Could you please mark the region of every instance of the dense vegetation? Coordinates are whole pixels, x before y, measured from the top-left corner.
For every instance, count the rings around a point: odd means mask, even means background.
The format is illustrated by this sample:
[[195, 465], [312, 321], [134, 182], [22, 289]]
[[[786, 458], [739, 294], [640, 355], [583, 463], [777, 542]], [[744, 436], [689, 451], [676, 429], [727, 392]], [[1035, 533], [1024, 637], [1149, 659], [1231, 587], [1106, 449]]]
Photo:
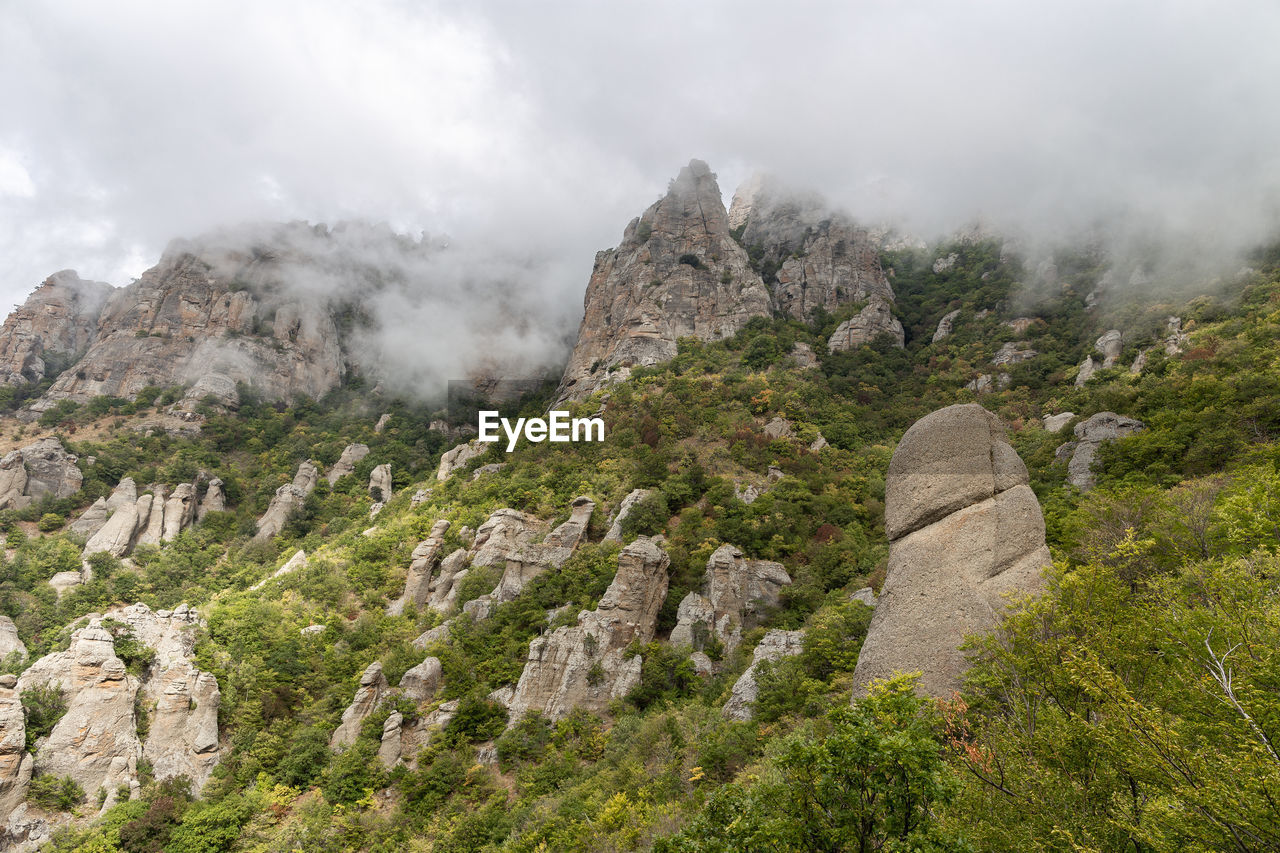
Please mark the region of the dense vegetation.
[[[237, 413], [213, 415], [196, 439], [132, 433], [126, 426], [160, 399], [91, 403], [57, 421], [73, 452], [94, 458], [79, 498], [0, 515], [12, 549], [0, 577], [0, 602], [35, 655], [65, 646], [77, 618], [119, 602], [198, 605], [207, 621], [196, 664], [218, 676], [226, 757], [198, 800], [176, 783], [152, 783], [91, 826], [64, 833], [54, 849], [110, 851], [351, 850], [1258, 850], [1280, 847], [1280, 619], [1275, 578], [1280, 575], [1280, 255], [1259, 255], [1252, 272], [1192, 304], [1124, 303], [1086, 311], [1084, 298], [1103, 270], [1089, 252], [1060, 253], [1052, 282], [1030, 273], [993, 243], [973, 241], [887, 256], [908, 341], [828, 354], [824, 341], [852, 308], [810, 322], [760, 318], [727, 342], [684, 341], [672, 362], [640, 370], [608, 393], [606, 443], [494, 449], [468, 466], [508, 462], [498, 473], [429, 483], [448, 438], [427, 428], [431, 412], [350, 389], [287, 407], [246, 400]], [[559, 522], [580, 493], [610, 507], [637, 486], [655, 490], [628, 524], [627, 536], [663, 533], [672, 565], [658, 636], [674, 626], [678, 601], [700, 584], [708, 556], [723, 542], [784, 564], [794, 581], [768, 626], [806, 629], [804, 654], [763, 668], [753, 721], [727, 722], [719, 710], [764, 629], [752, 631], [715, 677], [697, 677], [685, 652], [658, 641], [645, 647], [642, 685], [601, 719], [581, 711], [555, 723], [532, 714], [511, 727], [488, 693], [518, 679], [531, 638], [595, 604], [616, 568], [616, 545], [591, 544], [480, 623], [459, 616], [448, 643], [431, 646], [445, 668], [442, 699], [460, 699], [459, 715], [410, 767], [385, 772], [374, 756], [389, 705], [370, 717], [353, 747], [334, 755], [327, 743], [364, 667], [379, 660], [392, 684], [424, 655], [409, 642], [441, 619], [434, 613], [385, 614], [402, 587], [410, 552], [440, 517], [473, 528], [503, 505]], [[884, 579], [883, 480], [896, 439], [919, 416], [974, 395], [965, 388], [1009, 340], [1028, 340], [1040, 355], [1009, 370], [1009, 386], [981, 399], [1007, 421], [1043, 504], [1055, 562], [1048, 593], [1019, 611], [996, 636], [973, 639], [975, 663], [966, 692], [939, 703], [914, 699], [908, 678], [887, 684], [850, 706], [851, 674], [871, 613], [849, 593]], [[59, 599], [44, 581], [80, 560], [69, 534], [33, 529], [49, 513], [66, 517], [128, 475], [140, 483], [190, 481], [200, 470], [225, 480], [230, 507], [162, 548], [141, 548], [128, 565], [98, 557], [93, 582]], [[1084, 495], [1069, 487], [1053, 450], [1070, 436], [1041, 429], [1041, 414], [1108, 410], [1143, 419], [1149, 429], [1103, 448], [1097, 488]], [[373, 448], [351, 477], [321, 485], [274, 543], [250, 544], [253, 521], [305, 457], [331, 464], [352, 440]], [[1128, 346], [1120, 365], [1075, 388], [1074, 372], [1100, 332], [1124, 329]], [[1167, 315], [1182, 315], [1192, 340], [1180, 356], [1154, 352], [1140, 376], [1127, 371], [1134, 354], [1161, 341]], [[389, 460], [398, 490], [368, 536], [368, 471]], [[311, 555], [307, 568], [249, 590], [298, 547]], [[81, 795], [50, 779], [39, 790], [50, 808], [75, 807]], [[49, 696], [30, 696], [33, 720], [50, 727], [60, 710]], [[798, 341], [814, 348], [820, 367], [801, 371], [789, 355]], [[762, 426], [777, 415], [792, 422], [793, 438], [769, 439]], [[939, 317], [959, 308], [953, 336], [931, 342]], [[459, 601], [487, 592], [497, 577], [476, 573]], [[497, 764], [477, 762], [477, 745], [493, 743]], [[1036, 318], [1022, 335], [1005, 324], [1018, 314]], [[76, 436], [103, 422], [120, 427], [94, 439]], [[422, 504], [410, 507], [413, 484], [433, 487]], [[384, 434], [371, 429], [381, 410], [394, 413]], [[748, 485], [762, 491], [749, 505], [738, 497]], [[545, 395], [526, 400], [526, 414], [545, 406]], [[546, 611], [570, 605], [548, 626]], [[831, 447], [808, 449], [820, 433]]]

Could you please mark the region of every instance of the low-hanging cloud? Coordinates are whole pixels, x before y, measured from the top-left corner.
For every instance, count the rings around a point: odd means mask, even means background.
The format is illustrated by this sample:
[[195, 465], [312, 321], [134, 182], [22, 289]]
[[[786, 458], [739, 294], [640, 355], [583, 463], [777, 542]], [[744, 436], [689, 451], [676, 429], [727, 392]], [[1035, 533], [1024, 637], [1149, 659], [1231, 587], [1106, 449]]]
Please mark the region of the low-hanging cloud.
[[[890, 220], [929, 237], [977, 218], [997, 229], [1016, 226], [1034, 239], [1082, 229], [1170, 233], [1233, 249], [1275, 233], [1280, 185], [1280, 7], [1266, 0], [1210, 4], [1185, 0], [1016, 0], [768, 4], [735, 2], [616, 4], [569, 2], [553, 4], [311, 0], [190, 2], [56, 0], [45, 4], [6, 4], [0, 16], [0, 250], [6, 262], [0, 288], [15, 303], [49, 272], [66, 267], [120, 285], [155, 261], [167, 240], [246, 220], [380, 220], [405, 233], [448, 234], [470, 262], [507, 265], [498, 277], [569, 317], [577, 313], [595, 249], [616, 243], [625, 223], [660, 194], [668, 178], [693, 155], [711, 162], [727, 192], [756, 168], [819, 191], [863, 220]], [[451, 270], [438, 281], [480, 282]]]

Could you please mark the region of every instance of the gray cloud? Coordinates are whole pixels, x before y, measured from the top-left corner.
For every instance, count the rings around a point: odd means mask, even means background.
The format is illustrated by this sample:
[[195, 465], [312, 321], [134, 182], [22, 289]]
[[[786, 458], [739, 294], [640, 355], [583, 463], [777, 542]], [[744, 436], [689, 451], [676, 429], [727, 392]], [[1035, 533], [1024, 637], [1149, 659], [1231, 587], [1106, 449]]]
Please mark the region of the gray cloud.
[[0, 12], [0, 251], [6, 260], [0, 290], [13, 304], [48, 273], [66, 266], [119, 285], [153, 262], [168, 239], [239, 221], [373, 219], [409, 233], [446, 234], [471, 257], [538, 270], [524, 285], [576, 313], [596, 249], [615, 244], [625, 223], [661, 193], [669, 177], [693, 155], [712, 163], [727, 190], [757, 167], [819, 190], [863, 219], [892, 219], [928, 236], [973, 219], [1042, 235], [1107, 223], [1197, 235], [1208, 243], [1236, 247], [1275, 229], [1280, 182], [1280, 7], [1266, 0], [1210, 4], [1185, 0], [1013, 0], [770, 4], [721, 0], [635, 4], [298, 0], [171, 3], [59, 1], [6, 5]]

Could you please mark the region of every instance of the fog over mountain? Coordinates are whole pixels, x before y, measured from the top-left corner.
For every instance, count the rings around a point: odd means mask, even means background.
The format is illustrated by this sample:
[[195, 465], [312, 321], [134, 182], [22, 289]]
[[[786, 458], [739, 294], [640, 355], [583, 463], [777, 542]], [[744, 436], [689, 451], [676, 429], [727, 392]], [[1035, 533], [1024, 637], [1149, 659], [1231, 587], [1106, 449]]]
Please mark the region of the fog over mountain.
[[[155, 262], [168, 240], [247, 221], [369, 219], [417, 237], [424, 233], [510, 269], [535, 270], [520, 287], [577, 311], [595, 250], [618, 243], [622, 228], [693, 155], [711, 163], [727, 193], [757, 168], [820, 191], [864, 220], [889, 220], [928, 237], [972, 221], [1019, 229], [1033, 240], [1077, 229], [1162, 234], [1183, 245], [1189, 234], [1225, 253], [1275, 230], [1280, 190], [1280, 8], [1269, 2], [1135, 2], [836, 3], [655, 3], [625, 7], [588, 3], [216, 2], [67, 2], [5, 5], [0, 17], [0, 288], [11, 305], [51, 272], [66, 267], [119, 286]], [[444, 269], [437, 284], [464, 287], [473, 271]]]

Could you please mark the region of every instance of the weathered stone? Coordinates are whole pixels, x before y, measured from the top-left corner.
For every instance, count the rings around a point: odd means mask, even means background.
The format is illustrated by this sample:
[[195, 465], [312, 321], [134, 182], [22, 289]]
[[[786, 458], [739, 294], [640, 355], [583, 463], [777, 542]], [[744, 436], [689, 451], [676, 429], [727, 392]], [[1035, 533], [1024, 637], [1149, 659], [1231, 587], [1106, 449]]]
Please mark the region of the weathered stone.
[[11, 618], [4, 614], [0, 614], [0, 661], [17, 652], [20, 657], [26, 658], [27, 650], [24, 643], [20, 639], [16, 625]]
[[452, 619], [425, 632], [415, 639], [412, 644], [415, 648], [424, 649], [435, 643], [443, 643], [448, 641], [450, 637]]
[[1060, 459], [1069, 454], [1067, 482], [1083, 490], [1091, 488], [1096, 481], [1092, 468], [1097, 449], [1104, 443], [1144, 430], [1144, 424], [1140, 421], [1110, 412], [1101, 412], [1076, 425], [1074, 432], [1077, 440], [1059, 447], [1057, 452]]
[[190, 483], [183, 483], [176, 486], [165, 503], [163, 514], [163, 529], [161, 535], [161, 541], [167, 542], [177, 538], [181, 531], [189, 527], [194, 519], [196, 510], [195, 491], [194, 485]]
[[730, 235], [727, 215], [715, 177], [705, 163], [695, 160], [682, 170], [663, 197], [626, 228], [619, 248], [598, 253], [585, 298], [584, 318], [556, 396], [557, 401], [578, 400], [629, 374], [630, 368], [662, 362], [676, 355], [676, 341], [684, 336], [714, 341], [736, 333], [753, 317], [771, 313], [770, 293], [752, 268], [746, 252]]
[[353, 473], [356, 465], [368, 455], [370, 448], [366, 445], [357, 443], [346, 446], [337, 462], [333, 466], [326, 476], [328, 483], [332, 486], [342, 477]]
[[1176, 316], [1169, 316], [1166, 322], [1166, 336], [1163, 342], [1166, 356], [1172, 357], [1181, 353], [1189, 340], [1189, 335], [1184, 331], [1181, 318]]
[[1072, 411], [1051, 415], [1046, 415], [1042, 417], [1044, 428], [1047, 432], [1057, 433], [1067, 426], [1076, 416]]
[[390, 462], [375, 467], [371, 473], [368, 489], [369, 494], [376, 502], [385, 503], [393, 496], [393, 486]]
[[764, 430], [765, 435], [771, 439], [786, 438], [792, 436], [792, 426], [790, 422], [784, 418], [778, 417], [774, 417], [765, 425]]
[[1108, 369], [1115, 365], [1123, 349], [1123, 336], [1119, 330], [1111, 329], [1098, 338], [1095, 343], [1095, 351], [1103, 356], [1102, 369]]
[[652, 492], [646, 489], [635, 489], [624, 498], [619, 507], [603, 540], [607, 542], [621, 542], [623, 524], [636, 504], [648, 497]]
[[818, 367], [820, 363], [813, 349], [809, 344], [802, 342], [796, 342], [793, 346], [789, 354], [795, 365], [799, 369], [804, 370]]
[[1082, 387], [1091, 379], [1098, 369], [1093, 359], [1092, 355], [1088, 355], [1079, 368], [1074, 383], [1075, 387]]
[[0, 823], [7, 820], [8, 816], [25, 798], [32, 775], [34, 761], [31, 755], [25, 752], [25, 716], [15, 675], [0, 676]]
[[891, 461], [886, 482], [886, 535], [892, 540], [925, 526], [961, 508], [994, 496], [998, 492], [1029, 481], [1026, 467], [1004, 437], [1004, 427], [997, 418], [977, 404], [957, 404], [937, 411], [916, 422], [903, 436]]
[[856, 591], [850, 595], [850, 601], [858, 601], [870, 608], [875, 608], [878, 602], [878, 598], [871, 587], [863, 587]]
[[1005, 595], [1036, 592], [1042, 585], [1041, 572], [1050, 560], [1044, 539], [1044, 521], [1024, 465], [1007, 442], [1000, 421], [976, 404], [951, 406], [926, 416], [908, 429], [892, 459], [886, 484], [886, 532], [890, 540], [889, 569], [854, 673], [855, 693], [860, 695], [872, 680], [891, 677], [896, 672], [921, 672], [918, 692], [943, 697], [959, 687], [967, 662], [959, 647], [965, 636], [995, 628], [1006, 606]]
[[135, 484], [131, 478], [123, 478], [116, 487], [107, 502], [107, 508], [113, 512], [103, 526], [88, 539], [83, 552], [85, 556], [99, 552], [106, 552], [120, 558], [129, 552], [139, 524], [139, 510]]
[[98, 315], [113, 287], [104, 283], [81, 280], [74, 271], [66, 270], [52, 275], [7, 317], [0, 332], [0, 382], [11, 385], [38, 383], [46, 377], [46, 356], [56, 355], [64, 359], [84, 351], [95, 335]]
[[874, 296], [858, 314], [840, 324], [828, 339], [828, 348], [832, 353], [855, 348], [873, 342], [880, 334], [888, 334], [895, 346], [902, 348], [905, 344], [905, 334], [901, 322], [892, 315], [892, 303]]
[[535, 517], [507, 507], [495, 511], [477, 531], [472, 548], [471, 566], [478, 567], [504, 563], [518, 553], [523, 547], [531, 544], [546, 535], [547, 523]]
[[469, 572], [468, 554], [465, 549], [459, 548], [447, 556], [441, 561], [439, 573], [429, 581], [427, 606], [442, 614], [450, 612], [457, 604], [457, 599], [462, 581]]
[[641, 656], [625, 657], [625, 651], [632, 642], [643, 644], [652, 639], [658, 614], [667, 591], [669, 558], [652, 538], [640, 537], [620, 552], [618, 572], [594, 611], [581, 611], [576, 625], [563, 627], [530, 642], [529, 657], [509, 706], [514, 720], [533, 710], [557, 720], [579, 706], [593, 712], [603, 712], [611, 700], [623, 697], [640, 681]]
[[250, 587], [249, 591], [255, 591], [263, 587], [267, 582], [287, 575], [304, 568], [309, 564], [305, 550], [299, 549], [282, 566], [269, 576], [259, 581]]
[[791, 579], [781, 564], [762, 560], [748, 560], [739, 548], [726, 544], [717, 549], [709, 558], [701, 591], [689, 593], [679, 606], [677, 623], [670, 636], [672, 645], [689, 645], [700, 651], [712, 636], [724, 644], [726, 654], [731, 653], [740, 642], [742, 632], [758, 625], [765, 614], [779, 605], [783, 588], [791, 584]]
[[587, 530], [595, 508], [595, 503], [588, 496], [579, 496], [572, 501], [570, 509], [570, 518], [550, 532], [544, 540], [545, 544], [573, 549], [586, 540]]
[[935, 274], [939, 274], [952, 268], [959, 259], [958, 254], [953, 252], [944, 257], [936, 259], [932, 266], [932, 270]]
[[469, 462], [485, 453], [490, 445], [477, 439], [456, 446], [443, 454], [437, 472], [437, 480], [443, 481], [448, 479], [452, 474], [466, 466]]
[[402, 728], [404, 721], [403, 715], [398, 711], [392, 711], [384, 722], [378, 755], [378, 759], [385, 770], [392, 770], [400, 760], [402, 747]]
[[419, 664], [405, 672], [399, 683], [399, 689], [403, 696], [415, 702], [421, 703], [432, 701], [442, 682], [442, 665], [439, 659], [434, 657], [428, 657]]
[[506, 467], [506, 463], [491, 463], [478, 467], [472, 474], [472, 481], [477, 480], [484, 476], [495, 473]]
[[382, 434], [387, 427], [391, 419], [391, 413], [384, 413], [379, 418], [374, 428], [375, 434]]
[[301, 508], [306, 499], [314, 489], [319, 477], [318, 467], [309, 460], [301, 463], [292, 482], [279, 487], [267, 510], [259, 521], [253, 541], [258, 542], [266, 541], [277, 535], [283, 528], [289, 517], [294, 511]]
[[1005, 342], [991, 361], [992, 365], [1000, 366], [1020, 363], [1035, 357], [1038, 353], [1025, 341]]
[[989, 374], [981, 374], [966, 384], [965, 388], [978, 394], [989, 393], [992, 389], [994, 384], [993, 377]]
[[788, 631], [774, 630], [767, 633], [753, 652], [752, 662], [735, 683], [732, 689], [730, 698], [722, 708], [722, 715], [730, 720], [747, 721], [753, 717], [753, 706], [758, 697], [759, 688], [755, 677], [758, 665], [765, 660], [775, 662], [787, 657], [796, 656], [803, 651], [804, 631]]
[[428, 601], [430, 578], [443, 544], [443, 539], [450, 526], [450, 522], [444, 518], [434, 524], [427, 538], [421, 541], [411, 554], [411, 562], [402, 594], [397, 600], [388, 605], [387, 610], [388, 615], [401, 615], [406, 607], [410, 605], [420, 609]]
[[945, 339], [951, 335], [953, 331], [954, 322], [961, 312], [961, 309], [956, 309], [944, 315], [939, 321], [932, 339], [932, 343], [937, 343]]
[[205, 494], [200, 502], [196, 520], [201, 521], [211, 512], [225, 512], [225, 493], [223, 489], [223, 481], [217, 478], [210, 480]]
[[69, 531], [85, 538], [86, 542], [90, 538], [105, 526], [108, 519], [107, 502], [105, 498], [100, 497], [78, 518], [70, 523], [68, 527]]
[[50, 437], [42, 439], [20, 450], [27, 472], [27, 478], [25, 494], [37, 501], [45, 497], [64, 498], [70, 497], [80, 490], [83, 477], [77, 465], [77, 457], [67, 453], [58, 439]]
[[164, 527], [164, 514], [166, 495], [166, 489], [163, 485], [153, 484], [151, 495], [146, 496], [147, 512], [143, 512], [140, 497], [139, 514], [139, 521], [140, 531], [135, 538], [134, 547], [145, 544], [154, 545], [160, 545]]
[[0, 461], [0, 509], [9, 508], [21, 509], [30, 504], [31, 500], [26, 494], [28, 476], [22, 454], [18, 449], [6, 454]]
[[336, 749], [352, 745], [358, 736], [364, 719], [370, 715], [388, 694], [389, 686], [379, 662], [374, 662], [365, 669], [361, 676], [358, 688], [351, 703], [345, 710], [340, 724], [330, 740], [330, 749]]

